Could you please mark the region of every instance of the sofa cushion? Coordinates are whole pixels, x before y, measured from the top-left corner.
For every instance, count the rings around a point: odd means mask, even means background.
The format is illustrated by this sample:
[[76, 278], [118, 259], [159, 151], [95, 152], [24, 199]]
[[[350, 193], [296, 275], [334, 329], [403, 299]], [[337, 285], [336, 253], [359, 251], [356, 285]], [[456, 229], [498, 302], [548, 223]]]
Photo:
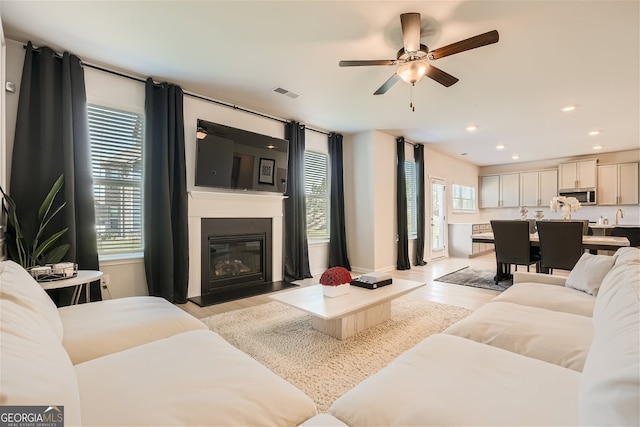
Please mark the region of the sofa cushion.
[[575, 314], [586, 316], [592, 316], [594, 306], [596, 298], [583, 292], [578, 291], [570, 288], [553, 285], [530, 282], [516, 283], [491, 301], [511, 302], [522, 305], [542, 308], [550, 310]]
[[330, 413], [348, 425], [361, 426], [391, 426], [496, 425], [576, 425], [578, 421], [578, 391], [580, 374], [575, 371], [448, 334], [436, 334], [427, 338], [342, 396], [332, 405]]
[[10, 300], [45, 318], [50, 328], [57, 338], [61, 341], [63, 337], [63, 327], [59, 317], [57, 307], [46, 292], [41, 286], [27, 271], [18, 264], [12, 261], [2, 261], [0, 264], [0, 299]]
[[469, 316], [450, 326], [443, 332], [480, 342], [578, 371], [582, 371], [593, 336], [592, 318], [578, 315], [532, 307], [506, 302], [495, 301], [485, 304]]
[[585, 292], [596, 297], [602, 281], [613, 266], [614, 260], [613, 256], [603, 255], [595, 255], [585, 252], [580, 258], [574, 267], [570, 272], [566, 280], [566, 286], [570, 288]]
[[638, 257], [640, 250], [623, 251], [622, 257], [616, 259], [615, 265], [605, 278], [600, 289], [594, 312], [594, 339], [583, 372], [583, 378], [580, 388], [580, 407], [579, 416], [581, 425], [597, 425], [640, 426], [640, 264]]
[[246, 426], [268, 425], [273, 426], [297, 425], [316, 415], [316, 406], [308, 396], [246, 354], [235, 348], [214, 332], [207, 330], [197, 330], [183, 333], [79, 364], [75, 366], [82, 398], [82, 418], [86, 425], [119, 426], [160, 425], [185, 426], [241, 425]]
[[43, 319], [29, 309], [10, 300], [2, 299], [0, 303], [1, 320], [0, 325], [0, 405], [57, 405], [64, 406], [64, 417], [65, 425], [74, 426], [81, 424], [80, 411], [80, 400], [75, 372], [68, 356], [57, 337]]
[[108, 354], [187, 331], [208, 328], [204, 323], [162, 298], [141, 296], [102, 301], [59, 308], [59, 312], [64, 328], [64, 337], [62, 343], [74, 364], [84, 362]]

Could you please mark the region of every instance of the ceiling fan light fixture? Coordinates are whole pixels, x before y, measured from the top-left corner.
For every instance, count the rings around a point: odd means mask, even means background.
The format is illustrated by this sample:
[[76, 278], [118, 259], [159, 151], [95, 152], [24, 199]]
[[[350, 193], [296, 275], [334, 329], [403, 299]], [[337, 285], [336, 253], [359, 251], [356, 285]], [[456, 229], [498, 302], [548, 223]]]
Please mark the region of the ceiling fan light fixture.
[[428, 64], [423, 60], [416, 60], [412, 61], [406, 62], [398, 67], [396, 74], [404, 81], [413, 85], [424, 77], [428, 67]]

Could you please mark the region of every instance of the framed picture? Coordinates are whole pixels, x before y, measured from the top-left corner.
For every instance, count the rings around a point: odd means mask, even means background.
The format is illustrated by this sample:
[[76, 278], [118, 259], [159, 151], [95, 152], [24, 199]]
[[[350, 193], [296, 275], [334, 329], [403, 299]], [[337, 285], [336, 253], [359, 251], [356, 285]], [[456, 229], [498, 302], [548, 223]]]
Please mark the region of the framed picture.
[[275, 165], [275, 159], [260, 158], [259, 164], [259, 168], [258, 181], [261, 184], [265, 184], [274, 185]]

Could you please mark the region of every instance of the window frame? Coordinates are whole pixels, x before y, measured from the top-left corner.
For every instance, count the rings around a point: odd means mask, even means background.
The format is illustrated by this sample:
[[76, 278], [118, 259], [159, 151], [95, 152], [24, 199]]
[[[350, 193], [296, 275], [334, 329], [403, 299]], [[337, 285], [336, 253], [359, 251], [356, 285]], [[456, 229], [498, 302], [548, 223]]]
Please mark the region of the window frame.
[[[116, 106], [101, 101], [91, 102], [87, 103], [90, 143], [92, 151], [92, 173], [96, 218], [96, 232], [98, 255], [100, 260], [112, 260], [138, 258], [143, 256], [144, 248], [144, 228], [143, 209], [144, 185], [142, 171], [145, 117], [144, 112], [139, 109], [120, 105]], [[92, 113], [91, 109], [101, 110], [107, 113], [119, 113], [135, 117], [135, 136], [130, 140], [136, 140], [134, 153], [139, 154], [139, 158], [131, 158], [132, 165], [128, 173], [130, 178], [114, 179], [96, 174], [94, 167], [96, 159], [94, 155], [96, 141], [92, 136], [92, 127], [90, 117]], [[133, 209], [124, 209], [124, 215], [129, 216], [124, 227], [119, 227], [119, 232], [125, 234], [133, 230], [139, 237], [134, 238], [140, 243], [128, 249], [125, 244], [121, 250], [105, 250], [101, 245], [101, 237], [98, 229], [101, 218], [98, 207], [99, 201], [97, 195], [99, 186], [106, 186], [110, 184], [119, 187], [134, 194], [120, 204], [121, 210], [129, 201], [138, 199], [139, 205], [133, 203]], [[130, 179], [132, 175], [137, 175], [136, 179]], [[108, 221], [109, 217], [104, 217], [103, 221]], [[136, 167], [135, 163], [139, 163]]]
[[[410, 240], [417, 239], [417, 185], [416, 162], [413, 160], [409, 160], [405, 159], [404, 171], [405, 173], [405, 183], [407, 203], [407, 225], [408, 237]], [[408, 165], [412, 165], [409, 168]]]
[[[452, 212], [457, 213], [476, 213], [478, 204], [477, 195], [477, 191], [475, 187], [461, 184], [457, 184], [453, 183], [452, 186], [451, 196], [452, 204]], [[463, 194], [465, 189], [470, 190], [472, 194], [471, 198], [460, 197], [456, 197], [456, 190], [459, 189], [461, 195]], [[464, 201], [468, 201], [470, 200], [472, 204], [472, 208], [456, 207], [456, 200], [460, 200], [460, 206], [464, 206]]]
[[[328, 153], [312, 149], [305, 149], [305, 158], [304, 162], [305, 180], [304, 186], [305, 190], [306, 218], [308, 219], [309, 209], [309, 199], [324, 201], [326, 216], [325, 214], [326, 234], [322, 235], [313, 235], [309, 233], [309, 223], [307, 220], [306, 229], [307, 240], [310, 244], [319, 243], [325, 243], [330, 241], [330, 223], [331, 219], [330, 210], [330, 179], [331, 175], [330, 165], [330, 161]], [[311, 194], [307, 192], [307, 153], [312, 153], [311, 155], [321, 156], [324, 159], [326, 167], [325, 182], [326, 191], [321, 194]]]

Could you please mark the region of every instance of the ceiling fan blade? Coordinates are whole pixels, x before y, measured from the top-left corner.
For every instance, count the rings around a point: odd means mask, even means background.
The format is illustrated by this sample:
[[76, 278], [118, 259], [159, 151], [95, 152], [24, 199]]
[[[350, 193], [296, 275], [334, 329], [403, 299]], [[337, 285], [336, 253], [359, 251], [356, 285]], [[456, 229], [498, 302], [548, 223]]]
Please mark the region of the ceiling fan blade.
[[425, 74], [428, 77], [445, 86], [445, 87], [449, 87], [459, 81], [459, 79], [443, 71], [442, 70], [431, 65], [429, 65]]
[[400, 15], [403, 38], [403, 43], [405, 52], [416, 52], [420, 50], [420, 42], [421, 20], [419, 13], [405, 13]]
[[365, 66], [386, 65], [394, 65], [398, 62], [395, 60], [343, 60], [339, 62], [339, 67], [360, 66]]
[[374, 95], [381, 95], [385, 93], [400, 79], [398, 75], [394, 73], [383, 85], [374, 92]]
[[446, 46], [434, 50], [429, 52], [428, 58], [433, 60], [480, 47], [498, 42], [499, 38], [499, 33], [495, 30], [472, 37]]

